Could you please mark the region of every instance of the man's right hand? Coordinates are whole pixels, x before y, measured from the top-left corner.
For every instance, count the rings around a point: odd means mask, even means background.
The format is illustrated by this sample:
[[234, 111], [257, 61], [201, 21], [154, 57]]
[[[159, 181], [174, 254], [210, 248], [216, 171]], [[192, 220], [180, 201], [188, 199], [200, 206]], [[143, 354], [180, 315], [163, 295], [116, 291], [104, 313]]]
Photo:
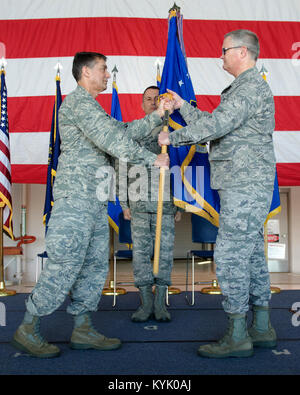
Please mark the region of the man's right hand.
[[[164, 116], [166, 109], [169, 113], [170, 116], [174, 111], [174, 101], [165, 96], [161, 96], [159, 100], [159, 102], [158, 107], [156, 111], [158, 115], [162, 118]], [[172, 95], [171, 96], [172, 98]]]
[[126, 208], [128, 209], [124, 209], [123, 212], [124, 219], [129, 220], [131, 220], [131, 213], [130, 208]]
[[167, 89], [168, 93], [170, 93], [172, 95], [174, 104], [174, 109], [179, 109], [184, 104], [184, 100], [175, 92], [169, 89]]
[[169, 157], [167, 153], [163, 154], [158, 154], [156, 159], [154, 163], [154, 166], [158, 167], [162, 167], [167, 169], [169, 168], [169, 164], [170, 162]]

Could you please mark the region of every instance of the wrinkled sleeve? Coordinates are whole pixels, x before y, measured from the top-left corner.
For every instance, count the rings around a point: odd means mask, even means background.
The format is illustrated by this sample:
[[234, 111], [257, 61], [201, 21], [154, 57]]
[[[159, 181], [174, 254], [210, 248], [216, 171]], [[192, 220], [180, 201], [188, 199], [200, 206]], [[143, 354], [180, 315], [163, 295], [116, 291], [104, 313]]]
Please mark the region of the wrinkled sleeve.
[[198, 108], [193, 106], [187, 102], [186, 103], [186, 100], [180, 109], [180, 113], [184, 119], [187, 125], [194, 122], [201, 117], [201, 113], [202, 113]]
[[[121, 158], [132, 163], [145, 163], [150, 165], [153, 164], [156, 159], [156, 155], [147, 150], [134, 141], [127, 132], [128, 126], [131, 130], [130, 124], [119, 122], [112, 118], [107, 114], [98, 106], [97, 102], [93, 103], [89, 98], [82, 98], [81, 105], [73, 109], [77, 125], [82, 131], [86, 138], [90, 139], [97, 147], [112, 156], [117, 158]], [[140, 120], [141, 122], [135, 120], [135, 127], [138, 128], [139, 124], [143, 125], [149, 121], [147, 120]]]
[[127, 168], [128, 164], [123, 162], [118, 159], [116, 159], [114, 164], [116, 177], [116, 193], [119, 198], [119, 201], [123, 211], [129, 208], [128, 193], [128, 178], [127, 176], [128, 172]]
[[173, 146], [189, 145], [206, 142], [220, 138], [234, 130], [244, 123], [247, 119], [253, 115], [259, 103], [260, 98], [256, 98], [256, 101], [250, 99], [245, 95], [241, 95], [232, 99], [220, 104], [212, 113], [205, 112], [197, 109], [186, 103], [182, 106], [180, 112], [188, 125], [181, 129], [170, 134], [170, 141]]
[[129, 138], [131, 138], [137, 141], [141, 141], [140, 140], [148, 137], [151, 138], [151, 134], [153, 129], [155, 129], [161, 125], [162, 121], [160, 117], [154, 112], [150, 114], [141, 119], [132, 121], [132, 122], [126, 124], [127, 128], [126, 132]]

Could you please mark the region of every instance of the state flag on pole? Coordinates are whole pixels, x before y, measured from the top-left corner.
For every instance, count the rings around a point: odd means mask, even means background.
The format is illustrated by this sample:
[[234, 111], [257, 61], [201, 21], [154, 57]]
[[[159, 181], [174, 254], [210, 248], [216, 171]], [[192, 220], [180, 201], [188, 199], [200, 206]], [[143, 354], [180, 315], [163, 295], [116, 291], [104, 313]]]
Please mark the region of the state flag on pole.
[[[281, 206], [279, 188], [278, 183], [277, 170], [276, 168], [275, 173], [274, 188], [272, 200], [270, 210], [266, 220], [265, 223], [266, 224], [268, 220], [277, 214], [281, 211]], [[260, 72], [263, 78], [267, 81], [266, 74], [267, 71], [263, 65]]]
[[46, 226], [45, 233], [47, 233], [48, 224], [51, 214], [53, 203], [53, 188], [55, 180], [58, 160], [60, 153], [60, 137], [59, 130], [58, 113], [62, 100], [60, 82], [60, 78], [58, 74], [56, 77], [56, 93], [52, 119], [49, 147], [48, 161], [46, 193], [45, 200], [43, 222]]
[[5, 74], [4, 67], [2, 67], [0, 72], [1, 74], [1, 81], [0, 85], [1, 87], [1, 101], [0, 137], [0, 201], [4, 203], [3, 214], [3, 230], [10, 238], [14, 240], [12, 220], [13, 210], [12, 206], [11, 187], [11, 172], [10, 153], [9, 130], [8, 124], [7, 103], [7, 91], [5, 79]]
[[[122, 209], [118, 198], [116, 195], [116, 199], [115, 202], [111, 201], [108, 201], [108, 216], [109, 222], [113, 229], [118, 233], [119, 231], [119, 216], [122, 211]], [[113, 84], [112, 97], [111, 112], [111, 116], [118, 120], [118, 121], [122, 121], [122, 116], [119, 99], [118, 94], [118, 90], [116, 82], [114, 80]]]

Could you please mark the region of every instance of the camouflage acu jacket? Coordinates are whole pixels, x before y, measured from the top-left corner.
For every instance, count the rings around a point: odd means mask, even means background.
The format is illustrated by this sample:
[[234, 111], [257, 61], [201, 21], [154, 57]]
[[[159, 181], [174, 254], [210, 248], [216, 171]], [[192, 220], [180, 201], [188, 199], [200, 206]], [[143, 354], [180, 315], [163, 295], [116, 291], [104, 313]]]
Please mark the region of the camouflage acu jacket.
[[271, 186], [274, 182], [275, 170], [275, 160], [272, 136], [275, 124], [274, 117], [274, 104], [273, 95], [267, 83], [261, 76], [255, 66], [242, 73], [222, 92], [220, 105], [211, 113], [201, 111], [185, 102], [180, 111], [188, 126], [170, 134], [170, 143], [175, 146], [199, 143], [210, 142], [210, 150], [209, 157], [211, 168], [211, 187], [215, 189], [225, 189], [256, 182]]
[[61, 150], [54, 187], [54, 200], [60, 197], [67, 196], [72, 193], [91, 198], [95, 198], [95, 190], [107, 192], [110, 186], [110, 182], [111, 156], [121, 158], [136, 163], [154, 164], [156, 155], [137, 144], [133, 139], [137, 135], [148, 135], [153, 128], [161, 124], [161, 118], [154, 113], [142, 119], [127, 123], [120, 122], [109, 116], [92, 96], [85, 89], [78, 85], [76, 89], [65, 98], [59, 110], [59, 123], [61, 142]]

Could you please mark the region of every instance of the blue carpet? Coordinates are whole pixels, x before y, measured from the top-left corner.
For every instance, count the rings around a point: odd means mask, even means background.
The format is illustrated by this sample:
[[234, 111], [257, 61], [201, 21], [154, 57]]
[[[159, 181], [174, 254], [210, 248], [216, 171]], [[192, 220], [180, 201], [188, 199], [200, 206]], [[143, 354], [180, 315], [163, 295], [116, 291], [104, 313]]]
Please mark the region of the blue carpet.
[[272, 350], [262, 349], [257, 349], [254, 356], [250, 358], [230, 358], [221, 360], [201, 358], [195, 353], [200, 343], [186, 342], [162, 343], [155, 344], [149, 343], [125, 343], [121, 349], [109, 352], [104, 352], [92, 350], [79, 351], [69, 349], [65, 343], [58, 344], [62, 352], [60, 358], [50, 359], [35, 359], [19, 353], [7, 344], [1, 345], [0, 354], [1, 363], [0, 368], [2, 374], [15, 375], [19, 374], [32, 375], [143, 375], [254, 375], [299, 375], [300, 371], [299, 363], [300, 357], [300, 340], [291, 342], [287, 341], [279, 342], [277, 355]]
[[[68, 346], [73, 324], [72, 319], [65, 311], [69, 299], [56, 312], [42, 319], [41, 331], [48, 341], [57, 344], [63, 352], [59, 358], [43, 360], [32, 358], [14, 349], [9, 343], [14, 332], [23, 319], [25, 307], [24, 302], [26, 293], [0, 299], [6, 310], [6, 326], [0, 326], [0, 374], [11, 375], [174, 375], [294, 375], [300, 374], [300, 327], [292, 324], [292, 305], [296, 302], [300, 302], [300, 291], [282, 291], [281, 293], [273, 295], [271, 303], [272, 307], [271, 318], [278, 337], [278, 344], [275, 350], [256, 349], [253, 358], [231, 358], [223, 360], [200, 358], [196, 352], [199, 345], [219, 339], [223, 335], [227, 322], [221, 306], [222, 296], [195, 294], [195, 306], [188, 306], [183, 294], [169, 296], [171, 318], [171, 323], [158, 323], [153, 320], [146, 323], [132, 323], [129, 318], [139, 303], [138, 293], [133, 292], [117, 297], [117, 307], [112, 307], [112, 296], [103, 296], [99, 305], [99, 311], [93, 313], [93, 321], [98, 330], [108, 336], [121, 338], [123, 345], [120, 350], [105, 352], [91, 350], [83, 351], [71, 350]], [[248, 321], [252, 321], [249, 313]]]

